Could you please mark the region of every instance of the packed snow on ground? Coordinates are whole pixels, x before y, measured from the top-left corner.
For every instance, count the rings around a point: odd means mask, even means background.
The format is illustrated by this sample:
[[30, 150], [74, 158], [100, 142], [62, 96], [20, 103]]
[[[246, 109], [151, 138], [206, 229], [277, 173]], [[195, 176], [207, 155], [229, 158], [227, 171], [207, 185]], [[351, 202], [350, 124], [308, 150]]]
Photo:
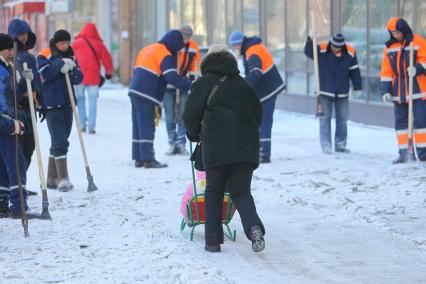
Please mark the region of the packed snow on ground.
[[[75, 129], [72, 133], [69, 157], [69, 172], [76, 189], [65, 194], [49, 189], [50, 212], [54, 221], [29, 221], [30, 238], [25, 239], [20, 221], [0, 218], [0, 283], [426, 283], [426, 164], [419, 162], [392, 166], [391, 160], [396, 157], [397, 147], [393, 130], [349, 123], [349, 146], [353, 153], [325, 155], [320, 150], [318, 139], [318, 122], [313, 116], [277, 111], [274, 116], [272, 163], [260, 167], [254, 174], [252, 189], [259, 213], [266, 227], [266, 249], [258, 255], [251, 250], [251, 245], [245, 237], [237, 213], [230, 225], [238, 232], [236, 242], [225, 240], [221, 254], [212, 254], [204, 251], [204, 227], [196, 228], [194, 240], [189, 241], [189, 229], [179, 232], [181, 218], [179, 211], [181, 197], [191, 180], [191, 172], [188, 157], [168, 157], [164, 155], [168, 145], [164, 121], [160, 123], [156, 133], [155, 147], [158, 160], [170, 164], [166, 169], [135, 169], [131, 160], [131, 110], [126, 88], [112, 85], [103, 88], [100, 95], [97, 134], [84, 136], [92, 172], [99, 191], [92, 193], [86, 193], [87, 183], [83, 161]], [[46, 170], [48, 156], [49, 140], [46, 123], [39, 124], [44, 166]], [[37, 165], [34, 159], [29, 174], [28, 187], [35, 190], [39, 187]], [[41, 209], [41, 194], [29, 198], [30, 207], [37, 212]]]

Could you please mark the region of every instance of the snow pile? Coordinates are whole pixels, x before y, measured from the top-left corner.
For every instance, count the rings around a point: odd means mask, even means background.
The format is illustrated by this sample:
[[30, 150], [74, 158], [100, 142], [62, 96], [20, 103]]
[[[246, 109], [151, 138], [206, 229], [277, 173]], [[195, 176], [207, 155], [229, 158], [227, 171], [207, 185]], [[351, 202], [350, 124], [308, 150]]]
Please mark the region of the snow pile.
[[[254, 174], [252, 187], [258, 210], [267, 230], [265, 252], [254, 254], [243, 233], [237, 213], [230, 225], [238, 231], [236, 243], [226, 240], [219, 255], [204, 252], [204, 227], [196, 228], [193, 242], [189, 242], [189, 230], [179, 232], [180, 218], [179, 213], [180, 199], [191, 179], [188, 157], [168, 157], [163, 154], [168, 147], [164, 120], [157, 129], [155, 146], [158, 161], [169, 163], [169, 168], [151, 170], [134, 168], [131, 160], [131, 114], [127, 90], [119, 86], [108, 86], [100, 93], [97, 135], [84, 135], [91, 169], [99, 191], [90, 194], [86, 192], [87, 182], [77, 136], [73, 129], [69, 158], [70, 177], [75, 186], [73, 192], [63, 193], [49, 190], [50, 212], [54, 221], [29, 221], [30, 238], [25, 240], [19, 220], [0, 219], [0, 283], [269, 283], [273, 280], [277, 283], [419, 283], [423, 281], [426, 264], [426, 163], [391, 165], [397, 149], [393, 130], [353, 124], [349, 125], [349, 147], [353, 153], [326, 155], [321, 153], [318, 140], [318, 123], [314, 117], [277, 111], [274, 124], [272, 164], [262, 165]], [[48, 158], [49, 138], [46, 124], [39, 124], [45, 167]], [[28, 187], [36, 191], [39, 182], [35, 159], [29, 173]], [[41, 195], [30, 198], [30, 206], [36, 211], [41, 209]]]

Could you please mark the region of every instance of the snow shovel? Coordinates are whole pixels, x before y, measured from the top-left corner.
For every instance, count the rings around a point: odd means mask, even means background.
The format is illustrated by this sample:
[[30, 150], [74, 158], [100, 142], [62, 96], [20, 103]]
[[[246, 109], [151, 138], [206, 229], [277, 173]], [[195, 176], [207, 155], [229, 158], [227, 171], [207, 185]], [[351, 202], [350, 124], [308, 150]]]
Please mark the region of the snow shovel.
[[94, 184], [93, 177], [91, 174], [90, 170], [87, 156], [84, 144], [83, 138], [79, 121], [78, 112], [77, 114], [76, 105], [74, 99], [73, 87], [72, 87], [68, 73], [64, 73], [65, 77], [68, 91], [69, 97], [71, 104], [74, 118], [77, 130], [81, 148], [84, 161], [85, 165], [86, 173], [87, 174], [88, 186], [87, 192], [92, 192], [98, 190], [97, 186]]
[[[20, 144], [18, 135], [15, 135], [15, 160], [16, 168], [15, 168], [18, 181], [18, 188], [20, 204], [20, 208], [22, 213], [21, 219], [21, 223], [23, 227], [24, 231], [24, 235], [26, 238], [29, 237], [28, 222], [28, 217], [26, 212], [24, 203], [25, 201], [24, 194], [24, 190], [22, 185], [22, 181], [19, 166], [19, 159], [18, 148]], [[17, 96], [17, 88], [16, 84], [17, 80], [16, 60], [17, 48], [17, 43], [15, 40], [13, 48], [14, 49], [13, 64], [13, 82], [14, 104], [14, 119], [18, 119]]]
[[[52, 220], [48, 209], [49, 205], [47, 193], [46, 183], [45, 181], [43, 167], [41, 151], [40, 146], [38, 131], [36, 120], [33, 95], [31, 83], [30, 79], [26, 79], [27, 91], [30, 109], [32, 126], [33, 126], [33, 132], [36, 149], [36, 153], [37, 157], [39, 173], [40, 183], [40, 187], [42, 191], [42, 211], [38, 219]], [[23, 70], [29, 70], [26, 62], [23, 62]]]
[[[322, 107], [320, 96], [320, 84], [319, 75], [318, 60], [317, 41], [316, 37], [313, 32], [312, 40], [313, 46], [313, 55], [314, 69], [314, 73], [316, 85], [315, 94], [316, 92], [316, 116], [318, 117], [323, 116], [323, 112]], [[312, 26], [312, 31], [316, 32], [316, 27], [314, 14], [315, 13], [311, 12]]]
[[[408, 150], [407, 148], [408, 160], [411, 162], [415, 160], [414, 157], [413, 133], [413, 80], [413, 76], [409, 76], [409, 83], [408, 90], [409, 94], [408, 103]], [[412, 42], [411, 41], [409, 48], [409, 66], [411, 69], [414, 65], [414, 47]]]

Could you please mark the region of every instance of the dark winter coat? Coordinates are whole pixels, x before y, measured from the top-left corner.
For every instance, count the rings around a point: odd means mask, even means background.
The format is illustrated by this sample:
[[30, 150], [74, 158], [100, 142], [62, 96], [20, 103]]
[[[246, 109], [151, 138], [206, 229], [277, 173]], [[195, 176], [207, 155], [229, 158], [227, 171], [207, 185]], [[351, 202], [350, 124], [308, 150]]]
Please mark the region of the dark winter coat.
[[[342, 51], [342, 55], [339, 57], [333, 54], [331, 47], [329, 42], [325, 42], [318, 45], [317, 44], [319, 77], [320, 83], [320, 94], [323, 95], [332, 97], [345, 98], [349, 96], [350, 82], [351, 80], [355, 91], [362, 89], [362, 80], [355, 49], [351, 45], [345, 44]], [[313, 42], [309, 36], [304, 46], [304, 52], [307, 57], [313, 59]]]
[[[37, 93], [37, 95], [41, 95], [41, 81], [40, 76], [38, 72], [36, 60], [32, 54], [27, 51], [33, 48], [36, 42], [36, 35], [32, 31], [28, 23], [22, 20], [18, 19], [13, 19], [9, 24], [8, 29], [8, 33], [17, 43], [16, 66], [17, 70], [22, 74], [23, 68], [23, 64], [25, 61], [28, 65], [28, 68], [32, 70], [34, 78], [31, 82], [32, 86], [32, 91]], [[16, 39], [19, 35], [24, 33], [28, 33], [28, 40], [24, 45]], [[22, 102], [27, 112], [29, 112], [28, 99]]]
[[[50, 48], [45, 49], [40, 52], [37, 58], [38, 67], [42, 78], [42, 88], [43, 108], [46, 109], [59, 108], [63, 106], [70, 105], [70, 103], [67, 85], [65, 79], [65, 75], [60, 71], [64, 64], [63, 58], [68, 58], [73, 59], [76, 64], [76, 67], [68, 73], [72, 85], [77, 85], [81, 83], [83, 79], [83, 75], [76, 60], [75, 60], [73, 51], [71, 47], [65, 52], [60, 52], [51, 39]], [[74, 98], [75, 98], [74, 88], [73, 88]]]
[[[100, 74], [101, 64], [104, 66], [106, 75], [112, 75], [113, 71], [113, 65], [111, 55], [103, 43], [94, 23], [87, 23], [82, 30], [75, 38], [72, 46], [77, 60], [83, 73], [84, 77], [82, 84], [87, 85], [99, 85], [100, 81]], [[89, 41], [96, 53], [95, 55], [88, 43]]]
[[182, 34], [179, 30], [171, 30], [165, 34], [159, 42], [146, 46], [139, 52], [135, 62], [133, 73], [129, 88], [129, 96], [135, 98], [141, 99], [160, 106], [163, 99], [167, 84], [170, 84], [181, 90], [183, 93], [187, 93], [191, 86], [191, 81], [177, 74], [177, 54], [184, 44]]
[[[211, 168], [225, 164], [240, 163], [251, 163], [257, 168], [259, 161], [259, 136], [258, 129], [261, 123], [261, 105], [254, 89], [247, 81], [240, 76], [235, 58], [228, 52], [208, 54], [202, 62], [201, 67], [202, 76], [195, 81], [192, 87], [184, 109], [183, 118], [188, 137], [193, 142], [197, 141], [200, 134], [203, 142], [203, 161], [206, 168]], [[218, 90], [206, 108], [206, 104], [210, 91], [219, 79], [224, 75], [229, 76]]]
[[280, 93], [285, 89], [285, 84], [276, 66], [270, 53], [262, 43], [261, 39], [257, 37], [244, 37], [241, 47], [241, 54], [243, 57], [243, 61], [245, 72], [245, 79], [249, 81], [253, 85], [260, 100], [262, 102], [274, 97]]
[[10, 119], [5, 117], [4, 114], [6, 114], [8, 109], [8, 107], [6, 103], [6, 99], [4, 95], [4, 93], [7, 89], [7, 88], [4, 81], [5, 77], [6, 74], [8, 77], [8, 73], [3, 64], [0, 64], [0, 135], [4, 134], [6, 135], [11, 133], [14, 125], [13, 120]]
[[18, 116], [15, 115], [14, 105], [15, 97], [14, 99], [13, 80], [13, 70], [12, 65], [7, 64], [0, 56], [0, 102], [1, 100], [0, 109], [0, 114], [5, 114], [11, 117], [16, 118], [23, 122], [25, 125], [25, 130], [28, 131], [28, 126], [30, 122], [29, 117], [23, 109], [20, 103], [22, 101], [28, 100], [27, 97], [22, 96], [26, 91], [26, 84], [25, 79], [21, 78], [20, 82], [16, 84], [16, 91], [18, 106], [17, 105], [18, 112]]

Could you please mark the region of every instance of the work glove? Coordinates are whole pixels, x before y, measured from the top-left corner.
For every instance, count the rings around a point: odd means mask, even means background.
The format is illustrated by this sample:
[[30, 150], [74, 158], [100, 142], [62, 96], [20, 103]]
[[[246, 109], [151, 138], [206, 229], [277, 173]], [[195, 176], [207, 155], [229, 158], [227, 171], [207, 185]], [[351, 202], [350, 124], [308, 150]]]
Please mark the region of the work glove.
[[33, 73], [31, 69], [25, 69], [27, 70], [23, 70], [22, 75], [25, 79], [27, 79], [31, 81], [35, 78], [34, 77]]
[[105, 78], [108, 80], [110, 80], [112, 78], [112, 74], [105, 74]]
[[70, 67], [69, 65], [65, 63], [60, 70], [61, 72], [61, 73], [65, 74], [69, 72], [70, 71]]
[[10, 135], [23, 135], [24, 131], [24, 126], [23, 122], [14, 119], [13, 121], [14, 123], [12, 127]]
[[383, 102], [391, 102], [391, 97], [390, 93], [386, 93], [382, 95], [382, 98]]
[[360, 90], [355, 90], [353, 93], [353, 97], [356, 99], [361, 99], [362, 95], [362, 91]]
[[72, 59], [68, 58], [63, 58], [63, 60], [62, 58], [63, 62], [69, 66], [69, 70], [71, 71], [72, 70], [76, 67], [76, 64]]
[[40, 120], [40, 122], [43, 122], [46, 118], [46, 111], [40, 108], [39, 110], [38, 108], [38, 116]]
[[414, 67], [408, 67], [407, 70], [407, 74], [408, 72], [409, 77], [415, 77], [416, 73], [416, 68]]

